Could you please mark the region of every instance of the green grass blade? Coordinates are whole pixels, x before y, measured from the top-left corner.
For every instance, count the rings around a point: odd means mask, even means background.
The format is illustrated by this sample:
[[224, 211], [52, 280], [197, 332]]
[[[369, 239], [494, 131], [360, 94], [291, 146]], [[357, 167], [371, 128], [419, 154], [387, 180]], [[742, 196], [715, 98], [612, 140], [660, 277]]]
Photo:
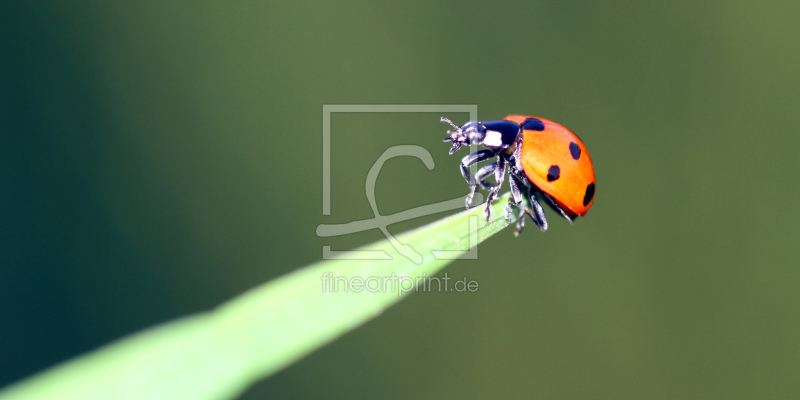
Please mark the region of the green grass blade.
[[[251, 384], [278, 371], [376, 316], [412, 291], [389, 290], [383, 291], [329, 291], [323, 290], [322, 276], [329, 271], [332, 278], [398, 277], [396, 289], [401, 285], [399, 279], [405, 279], [404, 288], [410, 288], [408, 280], [433, 276], [453, 260], [434, 257], [431, 251], [454, 251], [450, 256], [461, 254], [512, 223], [503, 217], [508, 194], [493, 202], [491, 222], [486, 223], [480, 207], [450, 216], [398, 236], [399, 242], [409, 246], [422, 255], [422, 264], [417, 264], [397, 253], [388, 240], [382, 240], [356, 250], [381, 250], [391, 255], [393, 260], [323, 260], [261, 285], [207, 312], [162, 324], [118, 340], [99, 349], [66, 362], [0, 391], [0, 400], [67, 399], [170, 399], [203, 399], [214, 400], [235, 398]], [[470, 220], [476, 229], [470, 233]]]

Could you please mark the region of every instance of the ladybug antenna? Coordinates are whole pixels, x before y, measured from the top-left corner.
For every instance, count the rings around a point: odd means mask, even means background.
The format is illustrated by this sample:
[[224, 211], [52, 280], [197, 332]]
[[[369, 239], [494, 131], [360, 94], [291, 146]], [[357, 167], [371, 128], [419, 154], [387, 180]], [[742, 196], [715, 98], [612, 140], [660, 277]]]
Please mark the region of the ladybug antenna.
[[449, 119], [445, 117], [441, 117], [440, 120], [440, 122], [445, 122], [449, 124], [454, 128], [459, 131], [460, 127], [455, 124]]

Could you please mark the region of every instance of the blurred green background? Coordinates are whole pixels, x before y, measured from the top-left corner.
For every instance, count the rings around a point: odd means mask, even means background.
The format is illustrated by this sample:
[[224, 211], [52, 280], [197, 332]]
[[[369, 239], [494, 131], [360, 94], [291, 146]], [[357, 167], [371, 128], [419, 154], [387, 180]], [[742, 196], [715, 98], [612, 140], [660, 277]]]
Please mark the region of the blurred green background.
[[[432, 153], [437, 167], [431, 172], [413, 158], [392, 159], [383, 169], [375, 191], [380, 212], [388, 214], [466, 194], [456, 156], [448, 157], [440, 114], [334, 114], [332, 121], [332, 215], [322, 216], [322, 104], [478, 104], [480, 120], [498, 119], [512, 113], [537, 115], [569, 126], [585, 140], [596, 166], [598, 191], [593, 209], [572, 226], [550, 214], [551, 228], [545, 235], [531, 228], [515, 240], [509, 228], [480, 246], [479, 259], [458, 261], [445, 270], [452, 278], [479, 281], [478, 293], [417, 293], [368, 324], [250, 389], [242, 398], [609, 398], [787, 398], [800, 396], [800, 261], [798, 197], [800, 102], [800, 1], [683, 1], [670, 2], [516, 2], [488, 5], [417, 1], [394, 3], [144, 1], [140, 2], [3, 2], [0, 20], [0, 387], [152, 324], [207, 309], [251, 287], [321, 258], [323, 244], [342, 251], [381, 238], [379, 230], [332, 238], [317, 238], [315, 226], [373, 217], [364, 193], [366, 173], [384, 149], [400, 144], [422, 145]], [[436, 215], [391, 226], [395, 234], [442, 216]], [[461, 124], [468, 114], [450, 114]]]

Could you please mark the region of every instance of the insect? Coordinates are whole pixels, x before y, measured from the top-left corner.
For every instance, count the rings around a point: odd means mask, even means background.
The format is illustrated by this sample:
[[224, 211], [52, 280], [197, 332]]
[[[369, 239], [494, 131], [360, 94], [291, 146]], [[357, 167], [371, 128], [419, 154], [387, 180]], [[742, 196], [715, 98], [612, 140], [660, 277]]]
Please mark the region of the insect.
[[[453, 143], [449, 153], [453, 154], [464, 145], [479, 145], [485, 147], [462, 158], [460, 167], [462, 175], [470, 186], [470, 192], [466, 199], [467, 209], [479, 184], [489, 192], [484, 213], [488, 222], [491, 215], [490, 206], [497, 196], [502, 185], [507, 171], [512, 195], [506, 207], [506, 219], [510, 218], [515, 208], [517, 209], [517, 224], [514, 234], [518, 235], [523, 231], [526, 213], [541, 231], [546, 231], [548, 226], [540, 200], [546, 203], [571, 223], [579, 216], [585, 215], [593, 203], [595, 192], [595, 177], [592, 162], [584, 143], [571, 131], [560, 124], [542, 118], [518, 115], [511, 115], [501, 120], [489, 121], [469, 121], [460, 127], [443, 116], [440, 121], [450, 124], [454, 129], [444, 141]], [[495, 160], [479, 169], [473, 178], [468, 167], [487, 160]], [[492, 185], [485, 180], [492, 174], [497, 184]]]

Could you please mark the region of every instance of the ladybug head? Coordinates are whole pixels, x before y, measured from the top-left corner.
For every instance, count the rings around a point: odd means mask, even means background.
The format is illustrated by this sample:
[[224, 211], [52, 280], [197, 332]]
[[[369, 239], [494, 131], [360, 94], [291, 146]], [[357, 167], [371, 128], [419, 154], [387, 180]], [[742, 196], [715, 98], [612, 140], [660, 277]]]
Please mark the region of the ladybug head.
[[483, 144], [486, 134], [486, 129], [484, 125], [477, 121], [470, 121], [460, 127], [455, 124], [446, 117], [441, 117], [441, 122], [446, 122], [456, 129], [453, 131], [446, 131], [450, 135], [443, 140], [446, 142], [452, 142], [453, 144], [449, 152], [451, 154], [459, 150], [462, 145]]

